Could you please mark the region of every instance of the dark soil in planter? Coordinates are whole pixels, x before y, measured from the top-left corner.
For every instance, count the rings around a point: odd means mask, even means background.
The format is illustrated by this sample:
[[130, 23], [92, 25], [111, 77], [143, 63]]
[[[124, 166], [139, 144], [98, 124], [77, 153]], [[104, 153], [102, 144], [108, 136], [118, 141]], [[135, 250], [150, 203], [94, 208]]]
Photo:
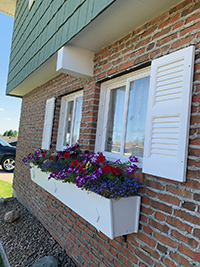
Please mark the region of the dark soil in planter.
[[[20, 266], [27, 267], [31, 267], [34, 262], [39, 259], [45, 256], [54, 256], [59, 262], [59, 267], [76, 267], [76, 266], [66, 253], [49, 233], [35, 217], [20, 203], [14, 198], [9, 198], [7, 204], [0, 206], [0, 240], [6, 252], [8, 259], [10, 263], [11, 267], [16, 267]], [[5, 213], [12, 210], [17, 210], [21, 216], [19, 220], [14, 222], [10, 224], [4, 222], [4, 217]]]

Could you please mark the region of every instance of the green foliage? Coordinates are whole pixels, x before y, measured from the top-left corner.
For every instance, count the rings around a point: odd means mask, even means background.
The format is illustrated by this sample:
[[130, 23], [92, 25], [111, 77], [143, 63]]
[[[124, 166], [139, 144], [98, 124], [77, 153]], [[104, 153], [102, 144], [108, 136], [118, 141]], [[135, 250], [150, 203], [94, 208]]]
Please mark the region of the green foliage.
[[13, 193], [12, 185], [11, 183], [4, 181], [0, 180], [0, 198], [3, 198], [12, 197], [12, 191]]
[[16, 130], [12, 131], [14, 130], [9, 130], [8, 132], [8, 130], [4, 132], [3, 136], [17, 137], [18, 133]]
[[0, 256], [0, 267], [4, 267], [3, 261], [1, 257], [1, 254]]

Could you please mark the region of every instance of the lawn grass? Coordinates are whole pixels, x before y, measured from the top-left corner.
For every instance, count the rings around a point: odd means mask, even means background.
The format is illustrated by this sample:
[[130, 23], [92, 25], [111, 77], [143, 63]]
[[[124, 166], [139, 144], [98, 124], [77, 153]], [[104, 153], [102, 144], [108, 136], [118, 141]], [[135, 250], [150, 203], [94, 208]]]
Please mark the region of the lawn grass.
[[0, 267], [4, 267], [3, 261], [1, 257], [1, 254], [0, 256]]
[[[3, 198], [12, 197], [12, 191], [13, 193], [12, 185], [11, 183], [4, 181], [0, 180], [0, 198]], [[1, 264], [0, 266], [1, 267]]]

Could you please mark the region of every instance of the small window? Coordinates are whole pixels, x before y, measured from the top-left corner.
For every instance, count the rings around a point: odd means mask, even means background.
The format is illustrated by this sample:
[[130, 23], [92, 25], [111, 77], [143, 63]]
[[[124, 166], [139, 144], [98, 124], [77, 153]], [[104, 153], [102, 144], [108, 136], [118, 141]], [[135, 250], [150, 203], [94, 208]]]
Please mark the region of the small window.
[[102, 150], [109, 160], [114, 160], [119, 157], [122, 160], [126, 160], [131, 154], [140, 158], [144, 157], [143, 156], [146, 121], [150, 75], [150, 71], [146, 69], [147, 70], [133, 73], [102, 84], [100, 100], [100, 106], [97, 132], [96, 147], [96, 151]]
[[61, 101], [61, 110], [60, 114], [59, 125], [57, 143], [57, 150], [62, 150], [70, 146], [78, 141], [79, 137], [80, 129], [80, 125], [82, 114], [82, 112], [83, 92], [79, 92], [66, 96], [64, 96]]

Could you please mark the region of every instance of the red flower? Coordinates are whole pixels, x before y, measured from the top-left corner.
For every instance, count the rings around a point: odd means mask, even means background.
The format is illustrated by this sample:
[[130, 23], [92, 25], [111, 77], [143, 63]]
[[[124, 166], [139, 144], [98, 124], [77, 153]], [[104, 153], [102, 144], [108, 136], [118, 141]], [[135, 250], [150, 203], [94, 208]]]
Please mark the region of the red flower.
[[99, 163], [103, 163], [105, 159], [105, 155], [104, 157], [102, 153], [101, 152], [97, 158], [97, 162]]
[[46, 154], [46, 151], [44, 151], [42, 155], [44, 158]]
[[50, 160], [54, 159], [53, 158], [53, 155], [49, 157]]
[[108, 174], [107, 173], [112, 171], [112, 167], [110, 165], [106, 164], [106, 165], [102, 167], [102, 168], [104, 172], [104, 174]]
[[117, 177], [121, 171], [121, 169], [117, 167], [117, 168], [112, 167], [112, 173], [114, 177]]
[[64, 156], [65, 159], [69, 158], [70, 156], [69, 152], [65, 152], [63, 156]]
[[78, 165], [78, 160], [77, 159], [75, 160], [70, 163], [70, 166]]
[[80, 171], [84, 173], [86, 172], [86, 168], [82, 166], [80, 166]]

